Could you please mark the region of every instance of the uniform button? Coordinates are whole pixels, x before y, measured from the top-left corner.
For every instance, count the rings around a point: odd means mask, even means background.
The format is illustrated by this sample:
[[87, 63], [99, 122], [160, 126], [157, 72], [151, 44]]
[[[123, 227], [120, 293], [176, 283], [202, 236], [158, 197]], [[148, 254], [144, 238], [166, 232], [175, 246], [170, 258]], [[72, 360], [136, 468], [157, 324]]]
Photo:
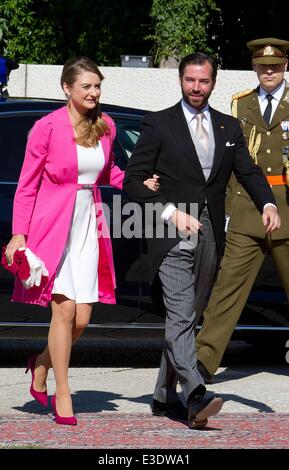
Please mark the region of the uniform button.
[[266, 135], [267, 134], [268, 137], [271, 133], [270, 131], [267, 131]]
[[271, 167], [268, 167], [267, 170], [267, 172], [271, 172], [272, 168], [271, 170]]
[[242, 193], [239, 191], [236, 193], [239, 195]]
[[267, 154], [270, 154], [271, 152], [270, 148], [269, 150], [268, 148], [266, 151]]

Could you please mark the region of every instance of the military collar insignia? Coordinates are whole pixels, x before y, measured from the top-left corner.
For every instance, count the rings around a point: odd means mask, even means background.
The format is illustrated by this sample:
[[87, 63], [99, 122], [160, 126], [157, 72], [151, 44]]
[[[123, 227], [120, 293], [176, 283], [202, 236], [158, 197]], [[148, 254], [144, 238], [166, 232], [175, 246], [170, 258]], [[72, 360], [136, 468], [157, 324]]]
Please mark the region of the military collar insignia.
[[289, 90], [286, 86], [287, 90], [283, 100], [289, 103]]
[[288, 131], [289, 129], [289, 121], [281, 121], [280, 125], [281, 125], [283, 131]]

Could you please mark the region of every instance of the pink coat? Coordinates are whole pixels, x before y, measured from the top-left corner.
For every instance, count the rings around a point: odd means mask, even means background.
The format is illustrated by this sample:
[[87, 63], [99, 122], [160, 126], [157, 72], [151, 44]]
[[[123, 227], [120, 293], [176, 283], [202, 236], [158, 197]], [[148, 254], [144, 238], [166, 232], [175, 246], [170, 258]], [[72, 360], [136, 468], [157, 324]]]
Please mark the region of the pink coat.
[[[23, 165], [14, 200], [13, 219], [13, 234], [22, 234], [26, 237], [27, 245], [38, 257], [44, 261], [49, 273], [49, 278], [39, 286], [25, 291], [20, 282], [16, 279], [12, 301], [29, 303], [47, 306], [50, 301], [55, 275], [64, 250], [69, 230], [77, 192], [78, 168], [76, 146], [72, 127], [68, 114], [67, 107], [62, 107], [37, 121], [34, 125], [29, 136]], [[114, 290], [116, 286], [111, 242], [103, 211], [97, 210], [97, 221], [101, 234], [99, 238], [99, 263], [98, 268], [99, 290], [99, 301], [106, 303], [115, 303], [115, 297]], [[112, 119], [106, 115], [102, 115], [110, 127], [110, 132], [101, 138], [105, 159], [104, 168], [97, 180], [96, 198], [98, 209], [101, 202], [101, 194], [98, 185], [109, 184], [121, 190], [124, 174], [114, 163], [112, 148], [116, 132], [115, 125]]]

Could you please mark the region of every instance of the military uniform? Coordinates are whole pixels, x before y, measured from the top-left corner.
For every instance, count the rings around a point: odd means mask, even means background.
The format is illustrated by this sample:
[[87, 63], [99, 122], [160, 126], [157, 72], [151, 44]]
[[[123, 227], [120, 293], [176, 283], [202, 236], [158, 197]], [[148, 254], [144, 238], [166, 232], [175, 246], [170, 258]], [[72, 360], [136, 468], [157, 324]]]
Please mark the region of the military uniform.
[[[232, 114], [239, 119], [252, 157], [262, 169], [267, 178], [275, 197], [282, 224], [280, 229], [267, 235], [260, 215], [249, 195], [233, 176], [230, 182], [226, 204], [226, 211], [230, 218], [226, 240], [226, 246], [219, 273], [207, 308], [204, 313], [204, 324], [196, 340], [198, 358], [212, 375], [215, 372], [221, 361], [224, 352], [245, 304], [265, 256], [270, 250], [286, 293], [289, 300], [289, 278], [288, 274], [289, 256], [289, 194], [288, 190], [289, 180], [289, 84], [285, 83], [285, 89], [269, 124], [265, 122], [261, 112], [258, 98], [259, 88], [238, 93], [232, 97]], [[263, 40], [253, 41], [247, 45], [253, 44], [253, 63], [267, 64], [282, 63], [286, 58], [286, 50], [289, 46], [289, 42], [269, 38], [268, 43]]]
[[[266, 176], [274, 194], [282, 222], [281, 228], [271, 233], [270, 237], [275, 240], [289, 239], [289, 227], [288, 186], [286, 182], [286, 168], [283, 161], [283, 157], [288, 160], [289, 152], [289, 84], [286, 83], [285, 90], [269, 125], [265, 123], [261, 114], [258, 99], [259, 88], [233, 96], [232, 106], [233, 114], [239, 119], [252, 157], [261, 168]], [[234, 177], [229, 185], [226, 203], [226, 213], [231, 216], [229, 226], [231, 231], [246, 234], [253, 237], [264, 238], [266, 234], [261, 218], [249, 195]], [[288, 132], [282, 131], [281, 122], [288, 123]]]

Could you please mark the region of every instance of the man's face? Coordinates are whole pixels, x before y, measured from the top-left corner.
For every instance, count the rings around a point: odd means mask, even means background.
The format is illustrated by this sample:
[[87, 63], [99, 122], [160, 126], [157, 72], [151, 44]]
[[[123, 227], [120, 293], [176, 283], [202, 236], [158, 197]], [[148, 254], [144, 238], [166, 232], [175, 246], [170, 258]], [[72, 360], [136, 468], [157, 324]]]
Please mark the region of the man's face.
[[190, 64], [185, 67], [183, 75], [180, 79], [180, 83], [182, 91], [183, 99], [191, 106], [200, 111], [207, 103], [215, 84], [212, 78], [212, 66], [207, 61], [202, 65]]
[[284, 78], [284, 73], [287, 68], [288, 60], [283, 63], [279, 64], [253, 64], [253, 70], [257, 73], [258, 79], [262, 88], [268, 93], [274, 91], [282, 82]]

